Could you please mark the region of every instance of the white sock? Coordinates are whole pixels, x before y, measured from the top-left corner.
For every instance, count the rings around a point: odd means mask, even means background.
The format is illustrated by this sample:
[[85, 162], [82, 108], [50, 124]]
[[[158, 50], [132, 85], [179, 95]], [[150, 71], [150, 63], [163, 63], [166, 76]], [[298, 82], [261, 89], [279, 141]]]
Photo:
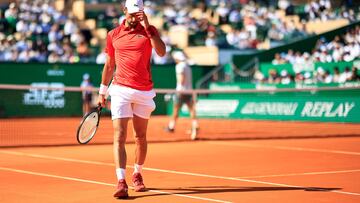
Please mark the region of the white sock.
[[193, 120], [192, 121], [192, 128], [197, 129], [198, 127], [198, 123], [196, 119], [195, 119]]
[[134, 164], [134, 170], [133, 174], [138, 173], [142, 173], [142, 169], [143, 165]]
[[170, 129], [174, 129], [175, 127], [175, 121], [173, 120], [171, 120], [168, 125], [168, 126]]
[[121, 168], [117, 168], [116, 171], [117, 178], [118, 180], [123, 179], [125, 179], [125, 169]]

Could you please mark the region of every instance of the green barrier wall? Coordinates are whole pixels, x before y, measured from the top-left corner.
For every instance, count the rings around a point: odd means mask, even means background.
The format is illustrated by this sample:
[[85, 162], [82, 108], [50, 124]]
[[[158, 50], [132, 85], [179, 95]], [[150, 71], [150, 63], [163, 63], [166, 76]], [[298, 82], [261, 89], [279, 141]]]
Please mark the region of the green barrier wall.
[[[0, 90], [0, 117], [49, 116], [77, 116], [82, 114], [81, 92], [66, 92], [50, 90]], [[89, 73], [91, 77], [94, 86], [99, 86], [101, 79], [102, 65], [92, 64], [49, 64], [29, 63], [25, 64], [15, 63], [0, 63], [0, 84], [15, 84], [53, 87], [80, 86], [83, 73]], [[152, 71], [153, 79], [155, 88], [175, 88], [176, 84], [175, 73], [175, 69], [174, 65], [152, 65]], [[207, 67], [193, 66], [192, 69], [194, 83], [214, 67]], [[155, 99], [157, 107], [154, 114], [166, 114], [166, 105], [162, 95], [158, 95]]]
[[[199, 117], [208, 118], [222, 118], [245, 119], [274, 120], [312, 121], [331, 122], [341, 122], [360, 123], [360, 89], [353, 90], [345, 90], [306, 92], [289, 92], [267, 93], [254, 93], [232, 94], [216, 94], [205, 97], [199, 97], [197, 104], [197, 113]], [[189, 113], [187, 107], [183, 106], [181, 110], [181, 116], [189, 117]], [[168, 107], [171, 111], [171, 102]]]
[[[317, 68], [321, 67], [325, 70], [329, 70], [332, 75], [334, 72], [334, 67], [338, 67], [341, 74], [347, 66], [351, 69], [354, 66], [358, 67], [358, 71], [360, 74], [360, 60], [354, 60], [356, 61], [346, 62], [340, 62], [324, 63], [320, 63], [308, 64], [307, 67], [298, 67], [301, 69], [312, 72], [316, 70]], [[287, 70], [290, 74], [295, 75], [296, 70], [295, 72], [296, 67], [293, 66], [295, 65], [290, 64], [286, 64], [274, 65], [270, 63], [261, 63], [260, 66], [260, 71], [265, 75], [263, 76], [268, 77], [269, 70], [271, 69], [275, 69], [279, 74], [281, 70]]]
[[[251, 89], [257, 89], [261, 90], [268, 89], [274, 90], [284, 88], [291, 88], [298, 89], [311, 88], [332, 87], [356, 87], [360, 88], [360, 82], [356, 82], [336, 83], [328, 83], [330, 84], [324, 83], [303, 84], [299, 83], [292, 83], [284, 85], [285, 84], [264, 84], [258, 83], [260, 84], [249, 83], [233, 82], [235, 83], [218, 82], [214, 82], [209, 85], [211, 91], [212, 90], [230, 90]], [[232, 95], [230, 94], [212, 94], [211, 97], [232, 97]]]

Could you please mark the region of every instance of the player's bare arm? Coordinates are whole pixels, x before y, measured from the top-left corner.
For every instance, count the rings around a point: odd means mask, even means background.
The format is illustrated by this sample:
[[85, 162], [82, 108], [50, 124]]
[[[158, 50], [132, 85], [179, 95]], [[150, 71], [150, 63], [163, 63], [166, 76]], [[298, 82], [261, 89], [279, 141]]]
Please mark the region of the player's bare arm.
[[[151, 38], [150, 37], [152, 47], [155, 49], [156, 53], [160, 56], [164, 56], [166, 52], [166, 49], [165, 44], [160, 37], [161, 36], [156, 35], [152, 35]], [[147, 29], [150, 27], [150, 24], [148, 20], [147, 15], [143, 12], [145, 11], [141, 11], [136, 14], [139, 20], [146, 30]]]
[[[114, 70], [115, 66], [115, 61], [114, 57], [108, 56], [107, 55], [107, 59], [104, 66], [102, 73], [102, 78], [101, 85], [108, 86], [113, 75]], [[106, 98], [105, 94], [101, 94], [100, 92], [98, 99], [98, 103], [102, 105], [103, 107], [105, 106], [105, 102]]]

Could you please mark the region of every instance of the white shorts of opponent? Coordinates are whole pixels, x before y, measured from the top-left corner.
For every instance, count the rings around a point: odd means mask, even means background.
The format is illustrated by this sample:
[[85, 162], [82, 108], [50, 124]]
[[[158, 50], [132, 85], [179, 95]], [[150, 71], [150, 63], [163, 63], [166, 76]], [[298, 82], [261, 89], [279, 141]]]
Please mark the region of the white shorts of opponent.
[[155, 90], [145, 91], [137, 90], [129, 87], [118, 85], [114, 85], [112, 84], [109, 89], [109, 94], [111, 97], [111, 108], [112, 120], [122, 118], [131, 118], [135, 115], [145, 119], [149, 119], [156, 106], [153, 99], [156, 95]]

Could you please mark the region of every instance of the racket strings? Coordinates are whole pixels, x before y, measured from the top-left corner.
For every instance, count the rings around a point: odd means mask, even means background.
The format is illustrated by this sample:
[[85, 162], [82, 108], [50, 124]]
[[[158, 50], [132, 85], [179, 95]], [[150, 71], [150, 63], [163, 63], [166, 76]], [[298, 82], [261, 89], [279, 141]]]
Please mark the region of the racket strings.
[[80, 129], [79, 134], [80, 139], [85, 142], [90, 139], [91, 139], [93, 135], [94, 135], [96, 131], [99, 118], [98, 114], [95, 112], [86, 117]]

